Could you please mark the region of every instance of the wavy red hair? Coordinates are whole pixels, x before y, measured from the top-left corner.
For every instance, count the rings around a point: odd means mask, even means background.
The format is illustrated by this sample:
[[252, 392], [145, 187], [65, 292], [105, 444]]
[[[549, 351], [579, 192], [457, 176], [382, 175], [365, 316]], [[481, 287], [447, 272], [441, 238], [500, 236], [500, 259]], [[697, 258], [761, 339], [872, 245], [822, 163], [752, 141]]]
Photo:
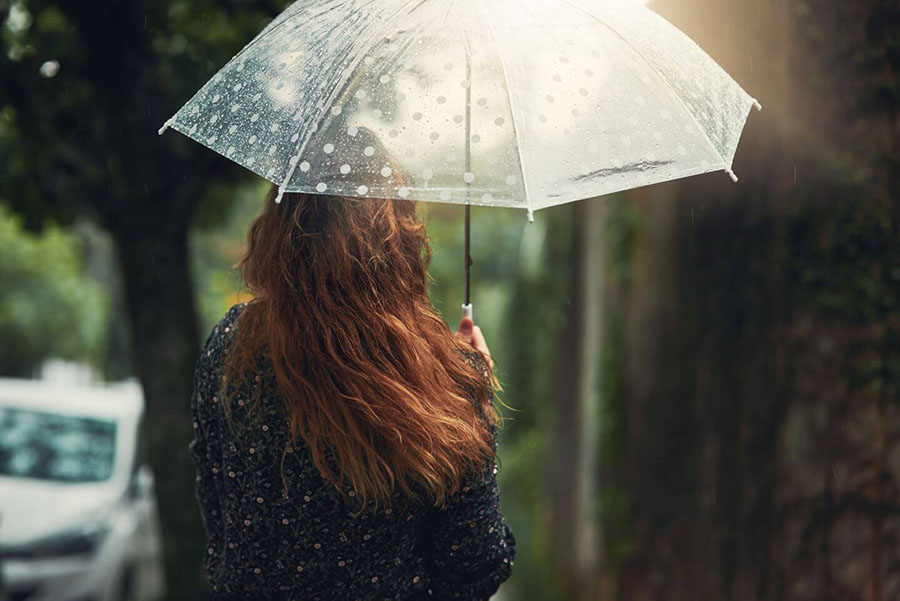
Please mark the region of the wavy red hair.
[[414, 202], [406, 200], [364, 199], [287, 192], [280, 203], [274, 203], [276, 189], [273, 185], [264, 208], [250, 228], [248, 250], [239, 265], [244, 281], [254, 298], [240, 315], [226, 365], [226, 377], [235, 389], [250, 387], [259, 379], [261, 357], [268, 358], [291, 423], [291, 443], [304, 439], [321, 474], [346, 497], [342, 483], [349, 482], [359, 505], [388, 503], [396, 490], [441, 507], [471, 473], [484, 473], [485, 462], [495, 458], [490, 428], [501, 420], [491, 400], [498, 384], [484, 360], [466, 360], [466, 353], [478, 355], [449, 329], [433, 307], [427, 292], [431, 248]]

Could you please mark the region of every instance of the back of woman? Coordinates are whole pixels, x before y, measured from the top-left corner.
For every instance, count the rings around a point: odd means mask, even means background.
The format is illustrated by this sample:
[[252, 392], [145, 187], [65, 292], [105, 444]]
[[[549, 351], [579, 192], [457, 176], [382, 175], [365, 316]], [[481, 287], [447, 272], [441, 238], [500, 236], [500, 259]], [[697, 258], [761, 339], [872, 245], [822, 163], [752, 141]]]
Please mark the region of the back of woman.
[[287, 193], [280, 204], [273, 202], [274, 188], [252, 228], [241, 272], [255, 299], [232, 308], [210, 334], [197, 366], [192, 407], [195, 436], [190, 448], [197, 468], [197, 493], [208, 536], [205, 564], [215, 599], [342, 601], [453, 599], [484, 601], [512, 574], [516, 540], [500, 510], [496, 457], [499, 416], [492, 401], [496, 383], [480, 332], [461, 336], [448, 329], [427, 298], [427, 270], [431, 250], [412, 201], [344, 198]]

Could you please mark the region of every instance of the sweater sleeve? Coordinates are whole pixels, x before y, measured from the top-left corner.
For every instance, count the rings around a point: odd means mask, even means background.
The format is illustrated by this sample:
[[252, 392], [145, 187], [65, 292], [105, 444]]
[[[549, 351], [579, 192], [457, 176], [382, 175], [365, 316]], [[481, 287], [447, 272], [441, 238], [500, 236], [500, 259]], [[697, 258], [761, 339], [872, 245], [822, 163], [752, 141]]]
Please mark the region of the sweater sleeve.
[[222, 352], [222, 341], [226, 330], [230, 325], [232, 316], [230, 312], [211, 332], [200, 354], [195, 368], [193, 390], [190, 402], [193, 436], [188, 447], [196, 470], [195, 487], [195, 496], [198, 503], [207, 537], [207, 546], [204, 561], [207, 571], [211, 573], [224, 552], [220, 547], [223, 541], [221, 508], [218, 488], [216, 482], [221, 471], [221, 466], [218, 431], [216, 426], [215, 413], [218, 409], [218, 384], [220, 376], [217, 366]]
[[[501, 510], [499, 489], [496, 477], [498, 464], [495, 458], [488, 464], [480, 478], [472, 478], [460, 488], [443, 509], [434, 508], [429, 513], [426, 526], [430, 556], [431, 592], [435, 600], [487, 601], [511, 575], [516, 552], [514, 535]], [[491, 425], [492, 447], [498, 449], [498, 427]]]

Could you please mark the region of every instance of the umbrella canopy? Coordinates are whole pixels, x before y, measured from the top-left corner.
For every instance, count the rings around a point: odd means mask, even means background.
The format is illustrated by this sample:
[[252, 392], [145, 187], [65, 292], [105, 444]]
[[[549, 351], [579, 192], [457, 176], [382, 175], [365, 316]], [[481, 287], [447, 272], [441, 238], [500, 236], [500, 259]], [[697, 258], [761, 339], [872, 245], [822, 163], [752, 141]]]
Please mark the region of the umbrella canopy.
[[632, 0], [301, 0], [289, 6], [206, 84], [159, 131], [172, 127], [280, 186], [279, 191], [446, 202], [523, 208], [529, 212], [571, 201], [722, 169], [733, 177], [732, 160], [750, 108], [761, 105], [692, 41], [646, 6]]

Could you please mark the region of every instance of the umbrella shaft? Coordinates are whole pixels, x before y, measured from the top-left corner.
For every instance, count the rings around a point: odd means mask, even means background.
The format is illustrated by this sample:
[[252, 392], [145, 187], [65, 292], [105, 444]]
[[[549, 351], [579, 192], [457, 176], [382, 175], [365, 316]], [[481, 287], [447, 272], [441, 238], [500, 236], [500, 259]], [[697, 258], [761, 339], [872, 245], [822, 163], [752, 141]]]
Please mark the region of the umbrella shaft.
[[465, 240], [464, 244], [465, 266], [465, 304], [470, 305], [470, 269], [472, 262], [470, 254], [470, 211], [471, 207], [467, 204], [465, 207]]

